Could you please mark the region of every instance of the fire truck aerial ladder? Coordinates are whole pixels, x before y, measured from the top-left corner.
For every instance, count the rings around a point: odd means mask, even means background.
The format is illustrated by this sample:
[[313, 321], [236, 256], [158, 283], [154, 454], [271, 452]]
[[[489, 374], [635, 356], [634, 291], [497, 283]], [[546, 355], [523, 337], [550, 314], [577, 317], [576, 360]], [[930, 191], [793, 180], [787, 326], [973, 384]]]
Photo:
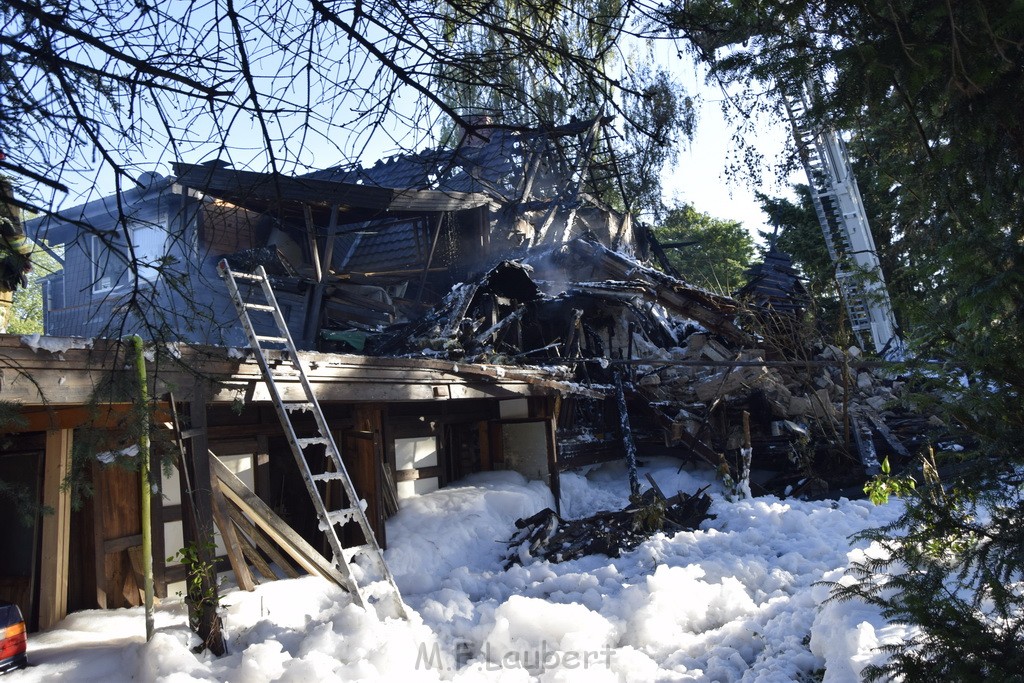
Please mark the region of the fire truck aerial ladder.
[[800, 83], [793, 86], [781, 88], [783, 100], [794, 134], [798, 151], [808, 179], [812, 199], [830, 257], [835, 265], [835, 275], [852, 331], [860, 347], [866, 349], [869, 342], [877, 353], [891, 357], [902, 355], [902, 343], [896, 333], [895, 318], [858, 186], [854, 176], [844, 142], [834, 129], [811, 120], [810, 84]]

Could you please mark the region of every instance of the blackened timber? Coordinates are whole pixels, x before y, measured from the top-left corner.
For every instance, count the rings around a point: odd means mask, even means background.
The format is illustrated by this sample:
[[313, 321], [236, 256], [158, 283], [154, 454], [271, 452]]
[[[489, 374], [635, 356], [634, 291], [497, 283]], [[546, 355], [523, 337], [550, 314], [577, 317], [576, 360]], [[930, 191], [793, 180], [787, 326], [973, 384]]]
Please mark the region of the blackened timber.
[[872, 476], [878, 474], [881, 470], [870, 427], [862, 422], [856, 411], [850, 411], [851, 430], [859, 457], [867, 475]]
[[573, 362], [602, 362], [615, 365], [665, 366], [676, 367], [765, 367], [806, 368], [837, 367], [847, 366], [853, 368], [879, 368], [893, 365], [884, 361], [856, 359], [847, 359], [832, 360], [824, 359], [802, 360], [721, 360], [689, 359], [660, 359], [656, 358], [634, 359], [602, 359], [580, 357], [564, 359]]
[[651, 404], [644, 401], [642, 405], [647, 407], [654, 418], [665, 430], [665, 440], [667, 446], [673, 446], [682, 445], [689, 449], [692, 454], [697, 456], [716, 469], [721, 461], [721, 456], [701, 440], [688, 432], [682, 424], [677, 423]]
[[407, 212], [412, 213], [452, 211], [469, 209], [489, 204], [488, 196], [478, 193], [387, 188], [364, 184], [349, 183], [309, 178], [299, 178], [270, 173], [261, 173], [186, 164], [174, 164], [178, 185], [201, 191], [206, 194], [243, 206], [275, 206], [285, 204], [301, 204], [326, 208], [338, 205], [340, 212], [339, 223], [352, 223], [370, 219], [386, 212]]
[[455, 291], [456, 295], [452, 302], [448, 316], [448, 321], [440, 336], [443, 338], [448, 338], [453, 336], [461, 323], [472, 303], [475, 294], [477, 290], [477, 284], [465, 284]]
[[437, 246], [442, 230], [443, 216], [439, 216], [437, 220], [429, 252], [423, 270], [416, 299], [417, 302], [422, 302], [425, 288], [427, 280], [434, 257]]
[[910, 453], [895, 434], [889, 428], [885, 422], [878, 416], [870, 412], [866, 412], [865, 415], [873, 427], [878, 432], [893, 451], [898, 455], [904, 458], [910, 458]]
[[639, 484], [637, 472], [637, 459], [636, 448], [631, 429], [621, 374], [622, 373], [615, 372], [615, 381], [616, 398], [620, 417], [621, 434], [625, 450], [625, 458], [628, 470], [631, 494], [636, 496], [639, 492]]
[[[299, 352], [319, 401], [435, 400], [434, 388], [442, 385], [452, 398], [512, 397], [561, 393], [600, 397], [604, 394], [572, 382], [569, 367], [561, 374], [549, 368], [538, 370], [527, 367], [495, 366], [426, 358], [382, 358], [345, 354]], [[89, 404], [95, 387], [113, 376], [125, 375], [119, 341], [49, 338], [50, 344], [64, 347], [58, 352], [32, 347], [16, 335], [0, 335], [0, 388], [5, 399], [19, 403], [31, 411], [47, 411], [47, 415], [32, 418], [47, 428], [79, 426], [85, 411], [63, 417], [61, 411]], [[152, 382], [151, 395], [162, 395], [173, 386], [178, 400], [189, 401], [194, 378], [198, 375], [216, 383], [216, 390], [208, 397], [211, 402], [233, 402], [241, 395], [263, 396], [262, 376], [254, 358], [223, 347], [181, 345], [174, 349], [176, 357], [170, 358], [160, 352], [147, 373]], [[283, 362], [285, 357], [277, 352], [267, 351], [269, 362]]]
[[747, 334], [738, 328], [733, 318], [738, 308], [735, 300], [693, 287], [666, 274], [647, 267], [594, 241], [579, 239], [571, 242], [571, 249], [592, 262], [598, 263], [608, 274], [617, 279], [646, 282], [654, 286], [659, 301], [684, 316], [699, 322], [710, 330], [729, 337], [738, 342], [747, 341]]

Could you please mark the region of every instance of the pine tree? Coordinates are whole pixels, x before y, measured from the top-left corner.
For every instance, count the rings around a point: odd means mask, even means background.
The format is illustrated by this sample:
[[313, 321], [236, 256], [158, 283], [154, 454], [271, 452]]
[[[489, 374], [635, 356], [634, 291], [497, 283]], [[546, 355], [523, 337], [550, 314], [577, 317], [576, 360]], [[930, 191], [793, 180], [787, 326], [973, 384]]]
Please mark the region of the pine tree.
[[1024, 279], [1024, 127], [1015, 112], [1024, 91], [1024, 6], [988, 0], [939, 4], [922, 0], [843, 0], [722, 3], [698, 0], [676, 5], [663, 16], [671, 27], [692, 40], [696, 55], [710, 64], [715, 78], [748, 87], [751, 97], [762, 96], [777, 84], [814, 78], [827, 87], [813, 115], [850, 134], [864, 192], [891, 286], [897, 293], [904, 330], [922, 368], [914, 381], [927, 390], [917, 400], [932, 401], [949, 425], [962, 429], [972, 446], [943, 480], [911, 498], [902, 520], [870, 535], [890, 550], [887, 559], [865, 562], [855, 572], [856, 584], [837, 590], [838, 599], [863, 598], [880, 606], [889, 618], [920, 627], [920, 635], [904, 647], [892, 648], [889, 663], [869, 675], [899, 674], [909, 680], [1019, 680], [1022, 671], [1020, 618], [1024, 605], [1019, 579], [1024, 566], [1019, 468], [1024, 464], [1024, 364], [1022, 360]]

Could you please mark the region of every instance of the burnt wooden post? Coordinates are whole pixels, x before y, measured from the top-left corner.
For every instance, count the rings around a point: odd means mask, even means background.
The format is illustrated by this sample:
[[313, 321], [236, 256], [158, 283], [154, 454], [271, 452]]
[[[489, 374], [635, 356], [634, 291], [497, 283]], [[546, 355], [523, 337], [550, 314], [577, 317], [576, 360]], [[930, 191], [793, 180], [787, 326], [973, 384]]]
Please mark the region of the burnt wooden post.
[[209, 387], [203, 379], [197, 379], [194, 384], [190, 405], [191, 428], [188, 434], [185, 466], [189, 471], [192, 488], [188, 496], [194, 513], [195, 533], [194, 541], [201, 582], [198, 596], [190, 594], [191, 600], [187, 600], [190, 621], [206, 648], [216, 655], [223, 655], [226, 650], [221, 629], [221, 620], [217, 613], [219, 598], [217, 584], [213, 509], [206, 415]]
[[621, 371], [617, 370], [614, 372], [617, 403], [620, 417], [621, 434], [625, 451], [625, 458], [628, 470], [631, 496], [639, 495], [639, 484], [637, 470], [636, 448], [631, 429], [624, 391]]
[[309, 205], [304, 206], [306, 221], [311, 247], [311, 257], [314, 262], [317, 281], [311, 292], [311, 297], [303, 331], [303, 338], [314, 350], [317, 346], [324, 296], [327, 285], [331, 277], [331, 265], [337, 232], [337, 226], [339, 206], [335, 203], [331, 208], [330, 218], [325, 241], [322, 259], [319, 254], [315, 226]]
[[548, 461], [550, 481], [550, 488], [554, 497], [556, 514], [561, 514], [560, 487], [560, 471], [558, 461], [558, 448], [556, 435], [558, 416], [561, 405], [561, 394], [545, 397], [545, 425], [548, 455]]
[[[386, 547], [386, 531], [383, 498], [381, 470], [383, 463], [383, 452], [381, 443], [382, 421], [382, 412], [380, 404], [357, 404], [354, 409], [354, 430], [347, 430], [344, 436], [344, 461], [352, 480], [357, 493], [365, 499], [367, 506], [365, 512], [371, 528], [381, 547]], [[357, 505], [359, 501], [348, 501], [352, 505]], [[361, 544], [367, 540], [356, 541]]]

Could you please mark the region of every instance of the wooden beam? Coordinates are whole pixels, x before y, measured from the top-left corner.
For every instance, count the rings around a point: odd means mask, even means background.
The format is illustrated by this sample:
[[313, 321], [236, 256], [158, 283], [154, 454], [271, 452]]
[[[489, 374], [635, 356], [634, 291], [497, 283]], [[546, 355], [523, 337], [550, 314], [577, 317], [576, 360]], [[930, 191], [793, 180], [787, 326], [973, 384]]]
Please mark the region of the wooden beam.
[[227, 511], [227, 504], [216, 476], [210, 467], [211, 504], [214, 520], [219, 530], [226, 549], [228, 559], [236, 578], [238, 587], [249, 592], [255, 590], [255, 584], [245, 559], [238, 535]]
[[[431, 245], [428, 256], [426, 260], [420, 280], [418, 293], [415, 302], [421, 303], [425, 287], [441, 232], [442, 232], [443, 222], [445, 214], [439, 214], [437, 220]], [[428, 225], [425, 217], [423, 220], [424, 225]]]
[[[189, 502], [194, 512], [197, 530], [196, 553], [201, 564], [211, 568], [217, 560], [213, 545], [214, 533], [212, 474], [206, 433], [207, 421], [207, 397], [209, 393], [209, 386], [205, 380], [196, 378], [193, 385], [193, 393], [190, 403], [190, 428], [197, 431], [187, 442], [185, 467], [191, 471], [191, 483], [193, 488]], [[223, 640], [222, 621], [215, 608], [219, 599], [216, 569], [208, 570], [201, 573], [202, 594], [214, 596], [212, 603], [199, 606], [190, 605], [189, 614], [191, 620], [198, 624], [197, 633], [205, 646], [218, 655], [223, 654], [225, 647]]]
[[[66, 405], [22, 406], [19, 410], [19, 416], [25, 424], [9, 425], [6, 429], [23, 433], [77, 428], [87, 424], [94, 428], [117, 427], [134, 408], [128, 403], [116, 404], [108, 403], [93, 407], [86, 405]], [[166, 404], [157, 404], [153, 411], [152, 418], [155, 423], [159, 419], [166, 420]]]
[[125, 551], [134, 546], [141, 546], [142, 541], [142, 537], [141, 533], [137, 533], [129, 535], [106, 540], [103, 544], [103, 550], [104, 554], [117, 554]]
[[276, 544], [248, 519], [229, 499], [227, 503], [229, 515], [242, 535], [252, 539], [254, 546], [267, 554], [282, 570], [288, 578], [295, 578], [299, 576], [292, 564], [279, 550]]
[[[352, 355], [300, 352], [315, 393], [320, 401], [373, 402], [435, 400], [434, 387], [447, 385], [453, 398], [510, 397], [549, 394], [555, 391], [599, 397], [604, 393], [553, 379], [550, 373], [508, 366], [502, 367], [426, 359], [379, 358]], [[93, 340], [91, 348], [85, 348], [81, 340], [65, 340], [69, 347], [59, 353], [29, 348], [15, 335], [0, 335], [0, 356], [4, 356], [9, 366], [0, 369], [0, 390], [6, 399], [28, 406], [87, 406], [95, 386], [115, 375], [123, 374], [123, 355], [116, 341]], [[224, 348], [181, 346], [181, 357], [175, 360], [157, 359], [147, 375], [152, 378], [151, 395], [162, 395], [173, 385], [179, 400], [192, 401], [191, 390], [196, 371], [218, 383], [206, 400], [233, 403], [241, 392], [253, 392], [256, 400], [269, 401], [260, 369], [254, 360], [229, 357]], [[297, 382], [281, 382], [284, 389], [306, 399]], [[72, 423], [52, 425], [49, 416], [40, 416], [44, 429], [71, 427]], [[268, 360], [282, 362], [286, 357], [273, 351], [267, 353]], [[67, 417], [79, 420], [85, 413], [81, 413]]]
[[96, 585], [96, 603], [98, 608], [105, 610], [108, 606], [106, 586], [106, 579], [105, 524], [101, 501], [105, 501], [106, 488], [100, 464], [94, 460], [91, 468], [93, 492], [93, 525], [94, 573]]
[[277, 578], [272, 569], [252, 542], [239, 529], [239, 533], [236, 534], [240, 547], [244, 556], [266, 580], [273, 581]]
[[544, 420], [547, 440], [549, 481], [549, 486], [555, 501], [555, 510], [557, 514], [561, 514], [560, 487], [560, 472], [558, 458], [558, 449], [556, 432], [557, 426], [557, 416], [560, 405], [560, 397], [557, 396], [553, 398], [548, 398], [546, 408]]
[[66, 616], [69, 571], [70, 523], [70, 492], [61, 487], [70, 470], [73, 430], [61, 429], [47, 432], [45, 454], [43, 496], [44, 505], [52, 509], [53, 514], [44, 515], [43, 520], [40, 577], [39, 628], [45, 630]]
[[209, 460], [215, 474], [224, 485], [223, 491], [225, 496], [241, 509], [247, 516], [306, 571], [327, 579], [348, 590], [349, 588], [346, 580], [335, 567], [272, 510], [214, 455]]
[[440, 477], [442, 472], [440, 466], [430, 466], [425, 468], [396, 470], [394, 473], [394, 482], [400, 482], [413, 481], [421, 479]]

